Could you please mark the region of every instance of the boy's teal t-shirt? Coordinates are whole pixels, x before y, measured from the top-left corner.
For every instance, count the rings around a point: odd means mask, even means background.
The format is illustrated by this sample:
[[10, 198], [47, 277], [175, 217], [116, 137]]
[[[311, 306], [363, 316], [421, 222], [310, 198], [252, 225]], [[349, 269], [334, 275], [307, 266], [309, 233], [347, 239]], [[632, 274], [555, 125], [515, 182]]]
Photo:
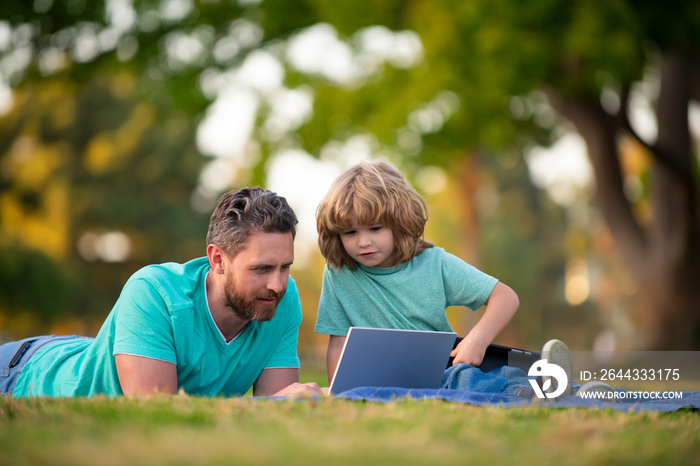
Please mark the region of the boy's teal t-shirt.
[[359, 263], [356, 269], [326, 267], [323, 274], [322, 288], [315, 332], [330, 335], [345, 336], [351, 326], [360, 327], [444, 331], [453, 331], [446, 315], [446, 307], [460, 305], [476, 311], [485, 303], [498, 281], [455, 256], [438, 247], [427, 249], [406, 263], [387, 268], [366, 267]]
[[23, 368], [13, 394], [17, 397], [38, 396], [62, 397], [103, 395], [114, 396], [122, 394], [114, 359], [114, 354], [131, 354], [171, 362], [177, 365], [178, 389], [192, 395], [209, 396], [228, 396], [244, 394], [253, 384], [264, 368], [299, 367], [297, 351], [298, 330], [302, 317], [298, 292], [294, 280], [290, 277], [287, 290], [273, 318], [266, 322], [250, 322], [238, 336], [227, 343], [213, 320], [206, 300], [205, 279], [210, 268], [206, 256], [183, 264], [170, 263], [148, 266], [135, 273], [126, 284], [118, 300], [95, 339], [82, 339], [61, 341], [38, 350]]

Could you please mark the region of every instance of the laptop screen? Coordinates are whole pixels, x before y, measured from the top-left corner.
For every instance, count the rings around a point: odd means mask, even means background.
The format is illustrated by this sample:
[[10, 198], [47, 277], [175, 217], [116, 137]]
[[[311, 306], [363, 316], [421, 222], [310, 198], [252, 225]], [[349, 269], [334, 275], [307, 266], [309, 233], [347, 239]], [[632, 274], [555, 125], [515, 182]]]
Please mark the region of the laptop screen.
[[351, 327], [346, 339], [335, 374], [330, 387], [330, 393], [337, 394], [350, 389], [363, 386], [411, 388], [439, 388], [446, 365], [456, 337], [455, 332], [444, 332]]

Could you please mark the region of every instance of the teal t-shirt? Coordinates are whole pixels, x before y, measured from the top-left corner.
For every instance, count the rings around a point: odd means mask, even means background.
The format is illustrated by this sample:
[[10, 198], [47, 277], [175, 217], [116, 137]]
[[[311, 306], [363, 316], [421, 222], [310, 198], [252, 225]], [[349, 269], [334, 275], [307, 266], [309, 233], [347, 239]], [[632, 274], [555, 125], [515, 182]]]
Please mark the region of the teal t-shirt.
[[325, 267], [323, 274], [322, 288], [315, 331], [324, 334], [345, 336], [351, 326], [362, 327], [441, 331], [453, 331], [446, 315], [446, 308], [455, 305], [465, 306], [475, 311], [485, 303], [497, 283], [496, 279], [484, 273], [441, 248], [435, 247], [425, 250], [407, 263], [388, 268], [366, 267], [359, 263], [356, 269]]
[[171, 362], [177, 365], [178, 389], [192, 395], [209, 396], [223, 395], [228, 396], [244, 394], [253, 384], [264, 368], [299, 367], [297, 351], [298, 330], [302, 317], [298, 292], [294, 280], [290, 277], [287, 290], [273, 318], [266, 322], [250, 322], [239, 335], [227, 343], [213, 320], [207, 303], [205, 279], [210, 268], [206, 256], [183, 264], [170, 263], [148, 266], [135, 273], [126, 284], [118, 300], [95, 339], [82, 339], [62, 341], [39, 349], [30, 359], [23, 369], [13, 393], [15, 397], [38, 396], [61, 397], [103, 395], [113, 396], [122, 395], [115, 364], [114, 354], [131, 354]]

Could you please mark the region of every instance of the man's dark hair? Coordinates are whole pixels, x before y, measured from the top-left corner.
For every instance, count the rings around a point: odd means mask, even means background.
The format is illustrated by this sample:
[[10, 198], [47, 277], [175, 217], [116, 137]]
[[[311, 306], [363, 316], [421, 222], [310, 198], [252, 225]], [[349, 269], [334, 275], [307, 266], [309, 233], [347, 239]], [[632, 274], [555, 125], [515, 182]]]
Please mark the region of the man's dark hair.
[[298, 221], [294, 212], [285, 199], [275, 193], [260, 187], [248, 187], [235, 191], [230, 191], [221, 197], [211, 217], [206, 241], [208, 245], [215, 244], [220, 247], [228, 254], [234, 256], [244, 248], [250, 235], [256, 232], [275, 233], [291, 233], [294, 238]]

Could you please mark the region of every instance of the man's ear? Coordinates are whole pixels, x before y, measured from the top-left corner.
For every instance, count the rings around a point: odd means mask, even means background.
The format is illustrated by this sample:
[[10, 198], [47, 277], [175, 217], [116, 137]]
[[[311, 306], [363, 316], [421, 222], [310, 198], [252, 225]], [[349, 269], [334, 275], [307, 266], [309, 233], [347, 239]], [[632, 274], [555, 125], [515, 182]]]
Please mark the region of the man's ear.
[[207, 248], [207, 255], [208, 259], [211, 269], [214, 273], [223, 274], [224, 270], [224, 253], [222, 249], [218, 246], [214, 244], [210, 244]]

